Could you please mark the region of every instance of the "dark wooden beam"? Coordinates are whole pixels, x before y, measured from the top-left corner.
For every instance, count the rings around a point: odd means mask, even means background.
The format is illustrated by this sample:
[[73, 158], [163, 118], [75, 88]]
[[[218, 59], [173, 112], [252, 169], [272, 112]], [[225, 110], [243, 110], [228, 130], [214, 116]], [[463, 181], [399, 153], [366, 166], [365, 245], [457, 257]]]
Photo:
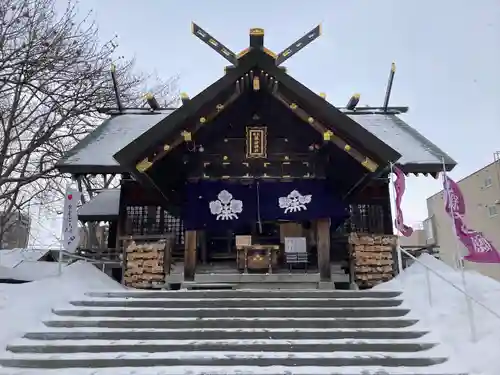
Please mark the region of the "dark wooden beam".
[[377, 163], [357, 150], [357, 149], [350, 145], [340, 137], [329, 130], [330, 129], [318, 121], [295, 103], [292, 102], [279, 92], [274, 92], [272, 95], [281, 103], [286, 106], [303, 121], [307, 123], [323, 135], [325, 141], [334, 145], [344, 151], [371, 172], [375, 171], [380, 167]]
[[330, 219], [328, 218], [317, 220], [317, 243], [318, 265], [320, 276], [320, 282], [331, 282], [330, 253]]
[[136, 169], [140, 172], [145, 172], [154, 164], [163, 158], [174, 149], [184, 142], [192, 142], [191, 137], [202, 127], [215, 120], [216, 117], [223, 111], [233, 103], [234, 103], [241, 94], [241, 92], [235, 92], [223, 103], [217, 104], [213, 110], [207, 116], [199, 118], [193, 125], [187, 124], [186, 129], [180, 134], [177, 137], [174, 141], [169, 144], [165, 144], [160, 148], [157, 149], [151, 156], [144, 159], [136, 164]]
[[197, 235], [197, 231], [193, 230], [186, 230], [184, 238], [185, 245], [184, 260], [184, 281], [194, 281], [195, 276], [196, 262]]
[[192, 25], [192, 34], [194, 35], [205, 43], [211, 48], [218, 53], [224, 58], [228, 61], [234, 65], [238, 65], [238, 59], [235, 53], [228, 48], [217, 40], [207, 32], [193, 22]]
[[308, 45], [316, 39], [321, 35], [321, 25], [318, 25], [302, 37], [279, 53], [276, 59], [276, 65], [279, 66], [302, 49]]

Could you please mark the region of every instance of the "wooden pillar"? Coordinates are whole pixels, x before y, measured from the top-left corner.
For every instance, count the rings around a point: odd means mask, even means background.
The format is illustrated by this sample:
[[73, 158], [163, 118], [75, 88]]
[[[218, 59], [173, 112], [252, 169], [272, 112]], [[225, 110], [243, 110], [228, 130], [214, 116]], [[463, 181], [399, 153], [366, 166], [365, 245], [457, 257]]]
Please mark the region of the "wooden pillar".
[[186, 230], [184, 238], [185, 245], [184, 260], [184, 280], [189, 281], [194, 281], [195, 274], [196, 260], [197, 235], [197, 233], [195, 230]]
[[201, 263], [203, 264], [207, 264], [208, 260], [207, 245], [207, 240], [206, 231], [199, 231], [197, 236], [198, 244], [200, 251], [200, 255]]
[[331, 281], [330, 254], [330, 219], [329, 218], [325, 219], [319, 219], [317, 222], [317, 245], [318, 261], [318, 265], [320, 276], [320, 281], [325, 282]]
[[116, 246], [117, 242], [118, 222], [117, 220], [109, 221], [107, 245], [108, 249], [117, 249], [118, 247]]

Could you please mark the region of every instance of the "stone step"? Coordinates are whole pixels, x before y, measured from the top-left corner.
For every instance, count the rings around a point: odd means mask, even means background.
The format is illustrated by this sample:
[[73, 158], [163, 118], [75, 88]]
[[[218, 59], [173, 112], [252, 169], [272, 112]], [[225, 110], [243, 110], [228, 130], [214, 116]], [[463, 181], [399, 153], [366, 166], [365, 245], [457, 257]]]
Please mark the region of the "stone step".
[[152, 340], [239, 340], [243, 339], [254, 340], [264, 340], [268, 339], [281, 340], [330, 340], [334, 339], [371, 340], [405, 340], [422, 338], [428, 332], [422, 331], [390, 330], [334, 330], [330, 329], [312, 330], [284, 330], [254, 329], [247, 330], [233, 329], [186, 330], [182, 329], [162, 330], [153, 330], [141, 329], [132, 331], [127, 329], [121, 330], [114, 330], [98, 329], [66, 330], [31, 332], [27, 333], [23, 337], [35, 340], [63, 340], [67, 339], [82, 340], [139, 340], [143, 341]]
[[184, 298], [220, 298], [299, 298], [304, 299], [309, 298], [313, 299], [318, 298], [340, 298], [344, 299], [351, 298], [355, 299], [364, 298], [376, 299], [379, 298], [392, 298], [400, 296], [401, 292], [387, 291], [343, 291], [321, 290], [286, 290], [282, 291], [272, 290], [215, 290], [211, 291], [130, 291], [108, 292], [97, 292], [87, 293], [86, 295], [91, 297], [106, 298], [140, 298], [151, 299], [158, 298], [163, 299], [172, 297], [177, 299]]
[[181, 308], [201, 308], [205, 307], [220, 308], [225, 308], [234, 307], [236, 308], [253, 307], [317, 307], [396, 307], [402, 304], [402, 300], [392, 299], [338, 299], [318, 298], [314, 299], [308, 298], [303, 299], [293, 298], [258, 298], [254, 299], [248, 298], [218, 299], [219, 298], [210, 299], [206, 298], [202, 299], [173, 298], [155, 299], [130, 298], [128, 299], [90, 299], [86, 300], [72, 301], [71, 305], [75, 306], [96, 307], [125, 307], [148, 308], [166, 308], [170, 307]]
[[250, 340], [235, 340], [234, 342], [208, 341], [201, 342], [197, 341], [187, 341], [177, 342], [173, 340], [169, 340], [146, 343], [139, 341], [132, 341], [122, 340], [111, 343], [107, 342], [90, 343], [73, 340], [62, 340], [55, 343], [44, 341], [23, 340], [19, 343], [7, 345], [7, 350], [14, 353], [109, 353], [116, 352], [125, 353], [129, 352], [142, 353], [181, 352], [221, 352], [225, 351], [240, 352], [349, 352], [383, 352], [387, 353], [400, 352], [418, 352], [433, 348], [436, 344], [428, 343], [394, 342], [334, 342], [325, 340], [321, 341], [308, 340], [304, 341], [300, 340], [293, 342], [282, 340], [278, 342], [271, 340], [254, 341]]
[[413, 356], [409, 354], [396, 355], [399, 353], [393, 353], [389, 356], [384, 356], [379, 353], [367, 353], [359, 352], [355, 357], [347, 353], [305, 353], [247, 352], [243, 353], [233, 352], [194, 352], [190, 353], [180, 352], [164, 353], [96, 353], [64, 354], [48, 357], [44, 354], [29, 353], [25, 354], [15, 354], [11, 353], [7, 356], [0, 358], [0, 366], [10, 367], [48, 369], [89, 368], [147, 367], [170, 366], [257, 366], [261, 367], [270, 366], [284, 366], [291, 367], [300, 366], [331, 367], [354, 366], [363, 368], [367, 366], [414, 367], [420, 367], [437, 365], [445, 362], [447, 358], [437, 357]]
[[417, 320], [407, 319], [354, 319], [344, 318], [332, 319], [320, 318], [316, 319], [312, 318], [283, 319], [279, 318], [252, 318], [248, 319], [242, 318], [207, 318], [203, 319], [191, 318], [184, 319], [180, 318], [161, 319], [109, 318], [89, 319], [62, 319], [45, 321], [44, 324], [49, 327], [70, 328], [82, 327], [121, 328], [135, 329], [139, 328], [162, 329], [168, 328], [171, 329], [182, 327], [183, 329], [202, 328], [216, 328], [220, 329], [229, 328], [248, 328], [313, 329], [335, 328], [342, 329], [371, 328], [400, 328], [412, 326], [417, 323]]
[[[433, 368], [431, 371], [429, 367], [415, 367], [401, 370], [401, 367], [384, 367], [382, 371], [380, 367], [364, 367], [361, 369], [358, 367], [322, 367], [300, 366], [274, 368], [255, 366], [246, 366], [243, 373], [241, 367], [226, 366], [222, 373], [220, 367], [204, 366], [195, 366], [181, 367], [177, 366], [175, 367], [165, 367], [142, 369], [132, 368], [128, 369], [120, 368], [100, 368], [97, 374], [96, 369], [88, 368], [79, 368], [74, 372], [80, 375], [156, 375], [160, 374], [177, 375], [206, 375], [210, 374], [225, 375], [240, 375], [244, 374], [259, 375], [309, 375], [313, 374], [334, 375], [364, 375], [373, 374], [388, 375], [468, 375], [459, 371], [451, 373], [450, 370], [444, 372]], [[12, 368], [4, 369], [0, 369], [0, 375], [54, 375], [60, 372], [49, 369], [44, 370], [28, 368], [16, 369]]]
[[261, 317], [302, 318], [306, 317], [327, 318], [339, 317], [343, 318], [394, 317], [402, 317], [409, 313], [409, 309], [391, 308], [300, 308], [296, 309], [276, 308], [228, 308], [224, 309], [208, 308], [191, 309], [161, 308], [103, 308], [99, 309], [85, 308], [72, 308], [70, 309], [57, 309], [53, 310], [54, 314], [60, 316], [91, 317], [116, 317], [123, 318], [127, 317], [142, 318], [195, 317], [201, 318], [230, 317], [240, 317], [244, 318]]

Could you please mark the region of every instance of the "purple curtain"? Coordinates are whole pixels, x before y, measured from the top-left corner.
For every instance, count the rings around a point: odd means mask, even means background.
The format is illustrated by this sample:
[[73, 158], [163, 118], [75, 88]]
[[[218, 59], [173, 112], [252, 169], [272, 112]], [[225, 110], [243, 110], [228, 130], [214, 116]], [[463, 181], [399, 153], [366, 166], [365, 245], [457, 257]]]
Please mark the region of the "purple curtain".
[[323, 180], [298, 180], [291, 182], [281, 182], [259, 181], [248, 185], [223, 181], [202, 181], [195, 183], [188, 183], [186, 189], [186, 198], [183, 213], [184, 228], [188, 230], [208, 228], [209, 229], [236, 229], [241, 226], [260, 221], [274, 221], [278, 220], [295, 221], [305, 221], [323, 218], [331, 218], [332, 227], [338, 227], [348, 216], [348, 206], [328, 188]]

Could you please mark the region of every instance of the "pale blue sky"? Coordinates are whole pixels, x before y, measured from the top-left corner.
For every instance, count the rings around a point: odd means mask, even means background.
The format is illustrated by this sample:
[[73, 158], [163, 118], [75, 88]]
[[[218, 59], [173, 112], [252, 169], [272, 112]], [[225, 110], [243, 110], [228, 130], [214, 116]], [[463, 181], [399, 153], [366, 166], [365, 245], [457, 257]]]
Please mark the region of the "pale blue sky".
[[[403, 119], [459, 161], [459, 165], [451, 174], [452, 178], [459, 179], [493, 160], [493, 152], [499, 150], [500, 116], [500, 0], [405, 0], [330, 0], [296, 1], [271, 0], [237, 1], [95, 0], [80, 0], [80, 8], [85, 11], [92, 8], [103, 40], [119, 35], [119, 53], [128, 57], [136, 56], [139, 69], [157, 72], [161, 77], [180, 75], [180, 89], [193, 96], [220, 77], [227, 62], [191, 34], [190, 25], [193, 20], [236, 53], [248, 46], [248, 31], [252, 26], [265, 28], [265, 45], [277, 53], [321, 22], [324, 35], [286, 63], [289, 73], [316, 92], [326, 92], [331, 103], [344, 106], [353, 92], [361, 93], [361, 105], [382, 105], [391, 61], [396, 61], [397, 70], [391, 101], [391, 105], [409, 105], [410, 111]], [[409, 178], [403, 206], [405, 217], [409, 223], [423, 220], [427, 214], [425, 199], [439, 190], [441, 184], [430, 177]]]

